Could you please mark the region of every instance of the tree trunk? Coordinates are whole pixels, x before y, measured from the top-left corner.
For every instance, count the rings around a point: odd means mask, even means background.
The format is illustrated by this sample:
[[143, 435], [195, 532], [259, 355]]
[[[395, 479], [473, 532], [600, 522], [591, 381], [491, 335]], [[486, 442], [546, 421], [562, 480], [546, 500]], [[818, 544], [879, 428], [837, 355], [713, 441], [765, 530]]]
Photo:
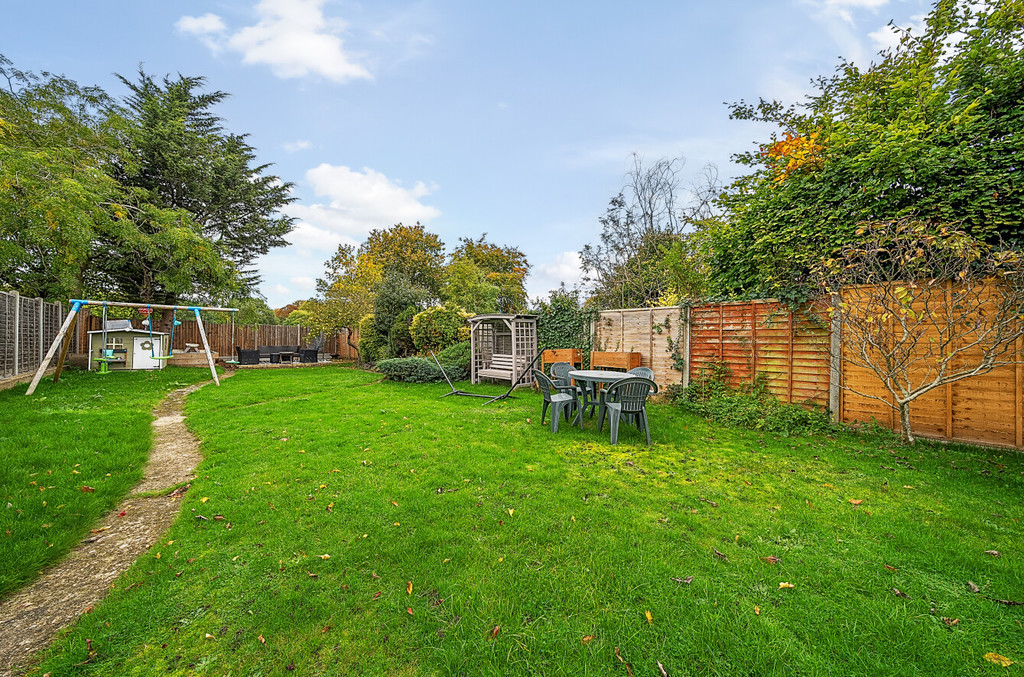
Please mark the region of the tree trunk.
[[910, 411], [910, 402], [899, 402], [899, 408], [901, 427], [901, 438], [904, 444], [910, 445], [914, 443], [915, 439], [911, 430]]

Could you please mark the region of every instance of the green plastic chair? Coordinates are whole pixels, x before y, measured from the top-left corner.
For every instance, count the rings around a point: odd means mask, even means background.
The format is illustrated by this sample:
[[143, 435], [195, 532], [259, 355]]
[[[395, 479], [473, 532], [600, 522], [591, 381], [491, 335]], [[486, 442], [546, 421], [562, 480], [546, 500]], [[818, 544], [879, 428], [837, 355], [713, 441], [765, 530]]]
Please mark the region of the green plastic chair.
[[634, 417], [638, 428], [646, 433], [647, 446], [650, 446], [651, 442], [646, 406], [648, 396], [658, 392], [658, 385], [650, 379], [634, 376], [617, 381], [608, 388], [603, 408], [600, 413], [599, 420], [599, 432], [603, 427], [605, 412], [609, 413], [610, 423], [611, 444], [615, 445], [618, 441], [619, 424], [622, 417], [627, 416]]
[[[549, 405], [552, 410], [551, 428], [552, 432], [557, 432], [560, 416], [564, 413], [566, 421], [579, 405], [579, 401], [574, 390], [572, 394], [559, 391], [557, 386], [540, 370], [534, 369], [533, 374], [541, 390], [543, 397], [542, 416], [541, 421], [542, 425]], [[582, 419], [580, 418], [579, 423], [582, 429]]]

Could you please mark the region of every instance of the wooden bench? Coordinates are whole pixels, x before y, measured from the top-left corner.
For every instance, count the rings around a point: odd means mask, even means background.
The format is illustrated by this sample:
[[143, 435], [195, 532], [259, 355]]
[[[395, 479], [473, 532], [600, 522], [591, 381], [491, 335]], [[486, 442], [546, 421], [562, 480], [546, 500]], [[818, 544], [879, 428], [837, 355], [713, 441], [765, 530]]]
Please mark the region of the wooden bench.
[[494, 354], [491, 359], [491, 364], [489, 368], [479, 369], [477, 372], [477, 377], [484, 378], [488, 378], [511, 381], [513, 380], [513, 355]]

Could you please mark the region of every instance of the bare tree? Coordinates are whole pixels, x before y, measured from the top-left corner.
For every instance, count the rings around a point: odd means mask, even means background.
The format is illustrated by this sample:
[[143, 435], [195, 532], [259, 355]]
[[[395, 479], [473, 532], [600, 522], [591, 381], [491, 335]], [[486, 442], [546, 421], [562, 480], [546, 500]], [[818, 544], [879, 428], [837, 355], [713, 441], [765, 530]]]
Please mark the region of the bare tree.
[[684, 158], [661, 159], [651, 165], [644, 165], [641, 157], [634, 153], [632, 167], [626, 176], [622, 191], [611, 199], [606, 214], [599, 219], [602, 229], [598, 243], [585, 245], [580, 253], [585, 280], [595, 284], [594, 297], [599, 305], [607, 307], [640, 307], [655, 304], [668, 285], [660, 264], [665, 252], [680, 240], [687, 227], [694, 226], [713, 211], [713, 200], [720, 190], [716, 170], [712, 165], [705, 168], [701, 180], [690, 189], [693, 200], [687, 207], [681, 208], [678, 203], [680, 191], [679, 174], [685, 162]]
[[840, 321], [844, 361], [877, 375], [883, 391], [843, 386], [853, 392], [885, 403], [899, 413], [902, 440], [913, 443], [910, 416], [910, 402], [938, 387], [1020, 361], [1018, 342], [1024, 334], [1024, 262], [1019, 253], [980, 241], [957, 229], [931, 226], [911, 219], [862, 226], [856, 233], [863, 239], [842, 249], [838, 257], [824, 261], [815, 273], [820, 290], [832, 300], [831, 315]]

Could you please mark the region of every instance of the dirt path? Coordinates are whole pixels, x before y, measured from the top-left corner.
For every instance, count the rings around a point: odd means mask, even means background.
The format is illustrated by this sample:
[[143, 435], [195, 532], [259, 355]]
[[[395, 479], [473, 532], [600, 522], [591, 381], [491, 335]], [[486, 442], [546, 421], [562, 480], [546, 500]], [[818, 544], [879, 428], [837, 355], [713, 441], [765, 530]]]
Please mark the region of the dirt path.
[[183, 407], [187, 395], [205, 385], [201, 383], [171, 392], [154, 410], [154, 444], [146, 467], [144, 479], [120, 505], [102, 519], [101, 523], [63, 560], [46, 570], [36, 581], [0, 603], [0, 677], [6, 677], [23, 673], [33, 654], [47, 646], [57, 631], [72, 624], [78, 616], [87, 612], [107, 594], [114, 581], [169, 528], [179, 513], [182, 490], [156, 497], [142, 497], [138, 494], [170, 488], [195, 478], [193, 471], [202, 459], [197, 442], [184, 425]]

